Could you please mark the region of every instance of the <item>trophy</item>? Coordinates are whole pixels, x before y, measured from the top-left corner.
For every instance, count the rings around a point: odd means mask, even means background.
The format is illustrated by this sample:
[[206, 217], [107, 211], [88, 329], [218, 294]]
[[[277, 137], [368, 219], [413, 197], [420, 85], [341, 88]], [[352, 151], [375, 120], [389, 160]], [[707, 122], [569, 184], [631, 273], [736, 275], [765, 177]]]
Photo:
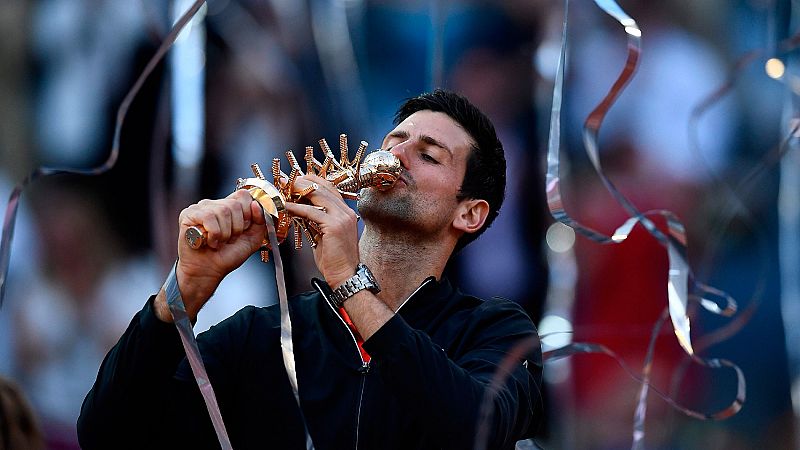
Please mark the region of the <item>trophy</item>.
[[[388, 151], [379, 149], [364, 156], [368, 143], [362, 140], [353, 159], [349, 159], [347, 136], [342, 133], [339, 138], [340, 156], [338, 162], [325, 139], [318, 141], [325, 158], [321, 164], [314, 156], [314, 147], [308, 146], [305, 150], [306, 173], [316, 175], [333, 183], [344, 199], [357, 200], [359, 190], [366, 188], [374, 188], [385, 191], [392, 187], [402, 171], [401, 163], [395, 155]], [[288, 202], [302, 202], [305, 195], [313, 191], [313, 187], [296, 191], [294, 185], [296, 178], [305, 174], [301, 169], [292, 151], [287, 151], [286, 155], [291, 169], [288, 175], [282, 171], [280, 158], [274, 158], [272, 162], [272, 182], [268, 181], [257, 163], [251, 164], [254, 176], [250, 178], [238, 178], [235, 190], [245, 189], [261, 206], [266, 214], [273, 218], [278, 245], [289, 236], [289, 228], [293, 227], [295, 249], [302, 249], [302, 236], [305, 235], [311, 246], [315, 247], [321, 232], [317, 223], [303, 218], [290, 215], [284, 206]], [[185, 236], [191, 249], [198, 249], [206, 245], [206, 231], [200, 226], [192, 226], [187, 229]], [[261, 252], [261, 261], [268, 262], [270, 246], [265, 236]]]

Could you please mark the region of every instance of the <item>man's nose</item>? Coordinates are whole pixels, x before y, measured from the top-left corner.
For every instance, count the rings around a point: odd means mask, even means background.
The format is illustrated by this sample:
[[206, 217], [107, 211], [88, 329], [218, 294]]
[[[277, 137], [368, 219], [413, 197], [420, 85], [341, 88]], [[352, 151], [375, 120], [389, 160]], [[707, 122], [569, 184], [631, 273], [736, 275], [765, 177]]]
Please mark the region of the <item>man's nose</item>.
[[402, 168], [406, 169], [408, 168], [407, 153], [407, 147], [408, 141], [404, 141], [391, 147], [390, 152], [400, 160]]

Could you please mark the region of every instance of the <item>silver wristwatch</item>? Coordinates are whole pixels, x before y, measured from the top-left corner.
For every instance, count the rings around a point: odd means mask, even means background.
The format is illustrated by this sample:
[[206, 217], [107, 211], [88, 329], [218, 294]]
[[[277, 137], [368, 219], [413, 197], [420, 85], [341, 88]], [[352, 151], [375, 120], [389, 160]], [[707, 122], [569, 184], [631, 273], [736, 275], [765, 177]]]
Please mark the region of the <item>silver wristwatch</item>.
[[362, 290], [366, 289], [376, 294], [381, 291], [378, 283], [374, 276], [367, 266], [360, 262], [356, 268], [356, 274], [347, 280], [333, 291], [330, 296], [331, 301], [337, 308], [342, 306], [345, 301]]

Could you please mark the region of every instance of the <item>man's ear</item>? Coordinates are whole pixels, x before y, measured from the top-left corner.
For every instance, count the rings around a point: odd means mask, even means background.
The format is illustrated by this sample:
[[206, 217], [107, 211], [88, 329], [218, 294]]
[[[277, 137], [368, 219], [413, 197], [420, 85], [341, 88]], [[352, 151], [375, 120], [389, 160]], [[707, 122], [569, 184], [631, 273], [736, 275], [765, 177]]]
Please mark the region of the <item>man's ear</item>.
[[461, 201], [458, 208], [456, 217], [454, 218], [453, 227], [466, 233], [472, 233], [476, 232], [482, 228], [485, 222], [489, 212], [489, 206], [487, 201], [482, 199], [467, 199]]

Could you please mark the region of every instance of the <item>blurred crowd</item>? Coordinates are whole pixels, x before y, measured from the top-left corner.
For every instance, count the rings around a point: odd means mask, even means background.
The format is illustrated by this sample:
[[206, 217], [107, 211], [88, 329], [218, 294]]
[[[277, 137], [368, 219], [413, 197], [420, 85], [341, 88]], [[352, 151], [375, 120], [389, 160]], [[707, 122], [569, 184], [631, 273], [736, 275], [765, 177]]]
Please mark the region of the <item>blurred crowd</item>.
[[[48, 449], [77, 449], [75, 421], [103, 357], [150, 295], [157, 292], [175, 257], [178, 212], [193, 201], [227, 195], [255, 161], [266, 167], [290, 149], [298, 156], [321, 138], [336, 144], [340, 133], [348, 133], [351, 149], [363, 138], [376, 150], [401, 100], [438, 86], [464, 93], [493, 120], [507, 153], [508, 181], [505, 203], [491, 229], [451, 260], [446, 273], [466, 292], [485, 297], [500, 296], [521, 303], [536, 323], [557, 314], [569, 328], [542, 328], [546, 346], [552, 337], [607, 345], [634, 371], [641, 371], [651, 331], [667, 303], [665, 250], [640, 227], [622, 245], [602, 246], [579, 237], [565, 248], [545, 238], [553, 225], [544, 197], [545, 157], [554, 77], [561, 37], [562, 1], [209, 0], [189, 32], [202, 34], [202, 149], [195, 168], [182, 168], [175, 157], [174, 60], [163, 60], [137, 96], [125, 118], [118, 163], [100, 176], [64, 175], [38, 180], [23, 192], [0, 322], [0, 374], [14, 381], [30, 403]], [[731, 209], [729, 198], [739, 179], [780, 141], [787, 90], [756, 65], [736, 72], [736, 88], [698, 117], [695, 108], [731, 77], [736, 59], [749, 50], [770, 47], [791, 33], [789, 0], [642, 1], [619, 1], [643, 30], [640, 68], [600, 130], [600, 153], [605, 173], [640, 210], [669, 209], [687, 226], [690, 262], [699, 280], [728, 291], [751, 316], [735, 334], [702, 350], [705, 357], [723, 357], [741, 366], [747, 381], [747, 400], [741, 413], [723, 422], [687, 418], [653, 393], [648, 399], [647, 448], [796, 448], [777, 262], [777, 167], [768, 167], [755, 189], [737, 194], [748, 209]], [[0, 193], [5, 197], [35, 166], [95, 167], [107, 159], [119, 104], [176, 19], [170, 2], [91, 0], [5, 0], [0, 7]], [[626, 54], [625, 34], [619, 24], [589, 1], [570, 3], [569, 59], [564, 92], [562, 171], [565, 207], [575, 219], [609, 234], [628, 217], [605, 189], [585, 156], [581, 133], [584, 119], [605, 94], [622, 69]], [[562, 365], [547, 365], [546, 424], [535, 441], [545, 448], [609, 449], [630, 447], [639, 384], [613, 358], [578, 354]], [[652, 386], [689, 408], [710, 412], [725, 408], [736, 392], [731, 374], [689, 366], [668, 325], [658, 334]], [[199, 333], [247, 304], [266, 305], [276, 302], [274, 267], [255, 256], [222, 284], [194, 329]], [[282, 249], [289, 295], [307, 290], [316, 271], [309, 247], [296, 252], [288, 243]], [[726, 327], [728, 321], [692, 309], [694, 337]], [[565, 303], [554, 300], [565, 270], [574, 270]]]

